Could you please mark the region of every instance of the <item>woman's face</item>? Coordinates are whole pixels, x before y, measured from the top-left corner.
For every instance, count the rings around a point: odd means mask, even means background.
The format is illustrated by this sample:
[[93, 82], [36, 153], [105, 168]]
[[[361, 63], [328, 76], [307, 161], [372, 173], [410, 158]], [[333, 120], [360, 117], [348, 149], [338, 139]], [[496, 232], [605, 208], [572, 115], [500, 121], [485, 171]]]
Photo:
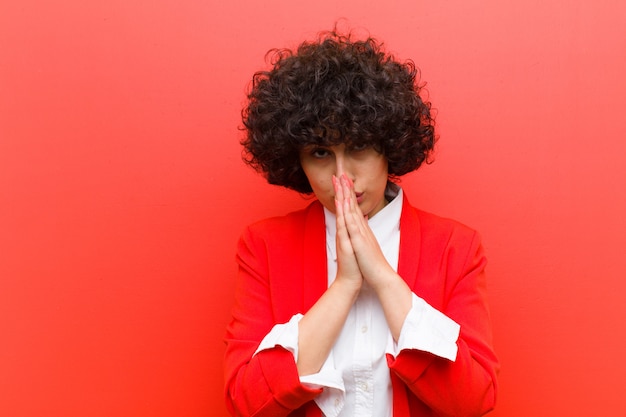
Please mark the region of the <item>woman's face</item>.
[[388, 163], [385, 157], [370, 147], [359, 149], [349, 149], [343, 144], [330, 146], [314, 146], [305, 147], [300, 153], [300, 163], [317, 198], [331, 212], [335, 213], [335, 193], [332, 180], [332, 176], [340, 177], [344, 173], [353, 181], [357, 201], [363, 214], [371, 218], [386, 205], [384, 194], [388, 178]]

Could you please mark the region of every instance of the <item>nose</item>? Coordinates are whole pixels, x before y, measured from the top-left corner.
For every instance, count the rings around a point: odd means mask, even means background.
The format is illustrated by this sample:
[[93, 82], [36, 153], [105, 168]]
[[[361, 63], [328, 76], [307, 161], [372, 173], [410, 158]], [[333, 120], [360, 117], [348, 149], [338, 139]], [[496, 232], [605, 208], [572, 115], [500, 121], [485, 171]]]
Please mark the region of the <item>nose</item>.
[[345, 171], [345, 159], [341, 152], [336, 152], [335, 155], [335, 176], [340, 177]]
[[353, 176], [351, 164], [350, 159], [346, 154], [342, 145], [342, 147], [334, 151], [335, 159], [335, 176], [338, 178], [344, 174], [353, 181], [356, 179]]

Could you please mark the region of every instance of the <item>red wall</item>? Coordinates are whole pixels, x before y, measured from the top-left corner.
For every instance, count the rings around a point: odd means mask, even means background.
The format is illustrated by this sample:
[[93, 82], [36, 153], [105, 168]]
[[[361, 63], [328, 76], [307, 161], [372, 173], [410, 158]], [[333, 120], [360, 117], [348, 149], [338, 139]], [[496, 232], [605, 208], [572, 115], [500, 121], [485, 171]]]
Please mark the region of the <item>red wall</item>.
[[303, 198], [267, 185], [240, 162], [239, 112], [251, 73], [264, 66], [263, 55], [270, 47], [293, 45], [344, 16], [354, 26], [367, 28], [401, 58], [412, 57], [421, 68], [438, 115], [441, 140], [435, 163], [403, 180], [415, 203], [426, 209], [458, 219], [482, 231], [490, 260], [490, 289], [497, 350], [502, 360], [501, 393], [495, 416], [625, 415], [626, 271], [626, 81], [626, 4], [620, 1], [566, 0], [513, 2], [462, 0], [440, 2], [348, 0], [342, 1], [147, 1], [125, 0], [52, 2], [24, 0], [0, 3], [0, 416], [227, 416], [222, 402], [221, 341], [232, 298], [235, 242], [245, 223], [303, 206]]

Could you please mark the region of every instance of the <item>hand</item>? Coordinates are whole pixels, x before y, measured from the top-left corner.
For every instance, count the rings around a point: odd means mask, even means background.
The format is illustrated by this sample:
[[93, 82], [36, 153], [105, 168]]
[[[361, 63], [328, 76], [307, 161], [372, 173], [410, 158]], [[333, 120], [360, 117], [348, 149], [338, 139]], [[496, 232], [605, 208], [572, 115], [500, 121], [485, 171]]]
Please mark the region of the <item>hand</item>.
[[347, 273], [356, 281], [357, 276], [369, 284], [376, 293], [385, 313], [385, 317], [394, 340], [398, 341], [405, 318], [411, 307], [411, 291], [404, 280], [394, 271], [387, 261], [369, 225], [358, 204], [352, 181], [345, 174], [339, 179], [333, 177], [336, 199], [337, 235], [338, 279], [341, 274]]
[[335, 186], [336, 203], [338, 270], [340, 265], [339, 248], [341, 244], [343, 254], [351, 254], [347, 257], [341, 260], [349, 263], [350, 272], [356, 266], [364, 280], [368, 282], [374, 289], [384, 284], [387, 279], [393, 279], [398, 276], [388, 263], [370, 227], [357, 202], [353, 183], [345, 174], [340, 178], [332, 178]]
[[350, 196], [345, 194], [346, 189], [341, 185], [341, 180], [333, 175], [333, 183], [335, 191], [336, 225], [336, 241], [337, 263], [337, 272], [336, 281], [344, 280], [360, 289], [363, 279], [346, 226], [344, 210], [349, 210]]

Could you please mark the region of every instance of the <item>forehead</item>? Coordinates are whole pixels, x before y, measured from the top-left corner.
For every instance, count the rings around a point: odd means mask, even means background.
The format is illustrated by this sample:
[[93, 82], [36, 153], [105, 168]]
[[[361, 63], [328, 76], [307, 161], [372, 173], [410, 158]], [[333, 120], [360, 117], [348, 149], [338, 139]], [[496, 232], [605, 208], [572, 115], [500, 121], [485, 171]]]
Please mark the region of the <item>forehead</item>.
[[299, 142], [299, 149], [315, 146], [320, 146], [327, 147], [343, 145], [350, 147], [374, 146], [376, 142], [372, 139], [367, 139], [366, 135], [358, 135], [360, 134], [351, 135], [332, 129], [325, 129], [321, 127], [312, 130], [312, 134]]

